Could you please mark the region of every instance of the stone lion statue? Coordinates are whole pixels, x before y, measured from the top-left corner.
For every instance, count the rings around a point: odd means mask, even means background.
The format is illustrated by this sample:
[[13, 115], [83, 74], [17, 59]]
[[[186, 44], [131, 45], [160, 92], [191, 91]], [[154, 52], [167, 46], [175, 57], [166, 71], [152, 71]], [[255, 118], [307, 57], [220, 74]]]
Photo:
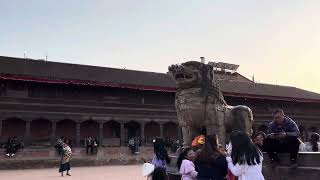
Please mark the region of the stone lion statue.
[[169, 67], [169, 73], [172, 75], [178, 86], [176, 94], [175, 104], [176, 108], [179, 125], [182, 129], [182, 131], [184, 146], [190, 146], [192, 139], [204, 129], [208, 135], [213, 134], [217, 134], [221, 143], [224, 144], [226, 140], [227, 134], [235, 130], [241, 130], [251, 134], [252, 130], [253, 118], [252, 112], [250, 108], [246, 106], [228, 106], [215, 80], [213, 67], [207, 64], [194, 61], [190, 61], [177, 65], [173, 65]]

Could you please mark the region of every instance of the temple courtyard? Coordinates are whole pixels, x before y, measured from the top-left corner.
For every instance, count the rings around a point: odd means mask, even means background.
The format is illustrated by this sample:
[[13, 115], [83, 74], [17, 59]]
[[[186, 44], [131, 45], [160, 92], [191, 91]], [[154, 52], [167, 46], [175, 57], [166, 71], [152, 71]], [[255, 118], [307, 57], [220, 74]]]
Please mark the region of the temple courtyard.
[[1, 180], [59, 180], [63, 179], [70, 180], [143, 180], [147, 178], [142, 177], [142, 165], [127, 165], [125, 166], [110, 166], [88, 167], [76, 167], [71, 169], [70, 174], [72, 175], [71, 177], [67, 176], [61, 177], [59, 173], [57, 168], [41, 169], [15, 170], [0, 170], [0, 174]]

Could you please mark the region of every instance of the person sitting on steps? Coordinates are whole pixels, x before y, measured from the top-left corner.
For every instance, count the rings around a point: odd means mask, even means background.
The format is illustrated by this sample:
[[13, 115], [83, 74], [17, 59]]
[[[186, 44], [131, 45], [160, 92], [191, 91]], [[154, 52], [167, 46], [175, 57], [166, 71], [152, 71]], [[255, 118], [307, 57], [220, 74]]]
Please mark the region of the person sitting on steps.
[[298, 138], [300, 133], [297, 124], [290, 118], [286, 116], [285, 115], [283, 110], [279, 109], [274, 111], [273, 116], [274, 119], [269, 125], [267, 133], [267, 137], [264, 142], [264, 149], [268, 154], [271, 160], [271, 162], [275, 167], [279, 162], [280, 160], [277, 154], [278, 153], [290, 153], [290, 157], [291, 165], [294, 168], [298, 167], [297, 166], [297, 154], [298, 156], [300, 142]]

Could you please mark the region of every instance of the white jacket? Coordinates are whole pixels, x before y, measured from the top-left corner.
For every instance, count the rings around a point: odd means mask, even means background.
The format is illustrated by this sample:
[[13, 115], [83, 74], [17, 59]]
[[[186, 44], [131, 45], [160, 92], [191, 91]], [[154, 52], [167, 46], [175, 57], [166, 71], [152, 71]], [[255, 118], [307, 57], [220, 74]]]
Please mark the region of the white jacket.
[[260, 164], [254, 165], [249, 166], [248, 164], [239, 165], [238, 162], [235, 166], [233, 163], [231, 157], [227, 157], [228, 165], [229, 170], [233, 173], [232, 174], [238, 177], [238, 180], [265, 180], [265, 179], [262, 173], [262, 164], [263, 158], [261, 155], [261, 160]]
[[[309, 142], [304, 143], [300, 144], [300, 148], [299, 149], [300, 152], [313, 152], [312, 148], [312, 144]], [[319, 148], [318, 152], [320, 152], [320, 144], [318, 141], [318, 148]]]

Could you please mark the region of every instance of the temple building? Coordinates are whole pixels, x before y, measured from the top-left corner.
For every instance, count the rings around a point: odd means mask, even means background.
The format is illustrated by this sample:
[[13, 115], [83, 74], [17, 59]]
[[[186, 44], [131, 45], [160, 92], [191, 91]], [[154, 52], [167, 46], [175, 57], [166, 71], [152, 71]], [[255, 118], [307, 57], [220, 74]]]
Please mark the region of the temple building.
[[[104, 146], [116, 146], [125, 145], [130, 137], [141, 137], [145, 145], [151, 144], [154, 137], [170, 137], [181, 138], [174, 105], [176, 85], [170, 74], [119, 69], [35, 60], [0, 56], [0, 143], [11, 137], [16, 136], [22, 139], [28, 146], [49, 145], [55, 142], [56, 138], [61, 136], [68, 137], [71, 141], [73, 146], [83, 146], [85, 137], [91, 136], [99, 139]], [[256, 83], [236, 72], [227, 72], [220, 68], [215, 70], [215, 76], [228, 104], [233, 105], [247, 105], [253, 110], [255, 122], [254, 127], [255, 131], [261, 130], [265, 131], [268, 123], [272, 120], [271, 114], [274, 109], [281, 108], [298, 123], [303, 139], [307, 139], [311, 132], [319, 132], [320, 124], [320, 94], [315, 93], [293, 87]]]

